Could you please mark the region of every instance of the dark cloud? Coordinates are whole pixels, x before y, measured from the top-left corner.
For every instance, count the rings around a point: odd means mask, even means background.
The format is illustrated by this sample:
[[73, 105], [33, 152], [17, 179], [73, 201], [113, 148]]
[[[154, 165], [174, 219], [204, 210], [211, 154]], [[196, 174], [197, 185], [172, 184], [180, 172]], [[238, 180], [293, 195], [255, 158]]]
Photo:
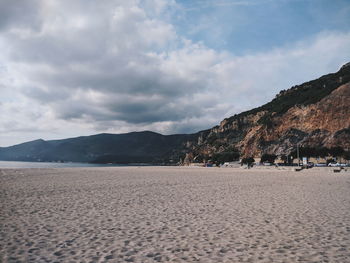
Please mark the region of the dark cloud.
[[38, 0], [34, 0], [30, 1], [26, 0], [2, 0], [0, 3], [0, 32], [2, 31], [9, 30], [13, 28], [20, 29], [27, 29], [36, 31], [40, 30], [41, 24], [42, 22], [40, 14], [41, 10], [40, 1]]
[[[135, 3], [114, 5], [112, 9], [100, 8], [101, 13], [92, 12], [91, 5], [85, 6], [85, 1], [81, 1], [80, 9], [76, 6], [71, 10], [68, 3], [53, 7], [42, 5], [42, 9], [46, 10], [47, 14], [41, 14], [44, 22], [40, 33], [24, 34], [9, 34], [8, 39], [12, 44], [10, 51], [10, 56], [14, 61], [30, 65], [25, 71], [30, 82], [22, 92], [28, 96], [51, 107], [59, 118], [70, 120], [88, 118], [95, 121], [118, 120], [133, 124], [139, 124], [167, 121], [176, 121], [187, 118], [198, 116], [200, 105], [186, 105], [186, 97], [190, 97], [199, 92], [204, 92], [207, 87], [206, 80], [202, 77], [209, 72], [205, 69], [201, 72], [195, 63], [194, 68], [188, 68], [184, 61], [169, 57], [169, 54], [160, 52], [159, 48], [167, 50], [167, 41], [178, 41], [172, 26], [154, 18], [149, 18], [143, 9]], [[69, 13], [65, 14], [59, 8], [67, 9]], [[59, 15], [58, 21], [51, 18]], [[202, 55], [206, 55], [205, 49]], [[188, 52], [185, 47], [184, 52]]]

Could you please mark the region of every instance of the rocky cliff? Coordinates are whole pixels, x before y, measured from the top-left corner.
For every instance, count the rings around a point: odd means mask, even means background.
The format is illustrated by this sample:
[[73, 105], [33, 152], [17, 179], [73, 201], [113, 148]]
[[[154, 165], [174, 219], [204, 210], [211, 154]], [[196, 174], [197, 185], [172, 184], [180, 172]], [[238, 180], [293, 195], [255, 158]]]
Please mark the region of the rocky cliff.
[[217, 153], [238, 150], [242, 156], [259, 156], [264, 153], [280, 155], [292, 153], [298, 142], [301, 146], [316, 147], [332, 147], [339, 146], [345, 149], [350, 149], [350, 63], [346, 63], [337, 73], [325, 75], [318, 79], [282, 91], [270, 102], [258, 108], [224, 119], [219, 125], [200, 133], [197, 141], [192, 143], [188, 150], [190, 154], [194, 158], [198, 157], [206, 159]]

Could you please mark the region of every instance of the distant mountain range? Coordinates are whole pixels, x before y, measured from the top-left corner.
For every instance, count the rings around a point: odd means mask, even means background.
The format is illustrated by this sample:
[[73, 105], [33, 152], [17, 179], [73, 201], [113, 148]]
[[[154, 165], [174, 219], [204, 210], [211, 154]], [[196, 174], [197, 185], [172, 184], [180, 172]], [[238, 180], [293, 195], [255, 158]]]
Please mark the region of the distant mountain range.
[[350, 63], [346, 63], [338, 72], [326, 75], [318, 79], [282, 91], [270, 102], [260, 107], [233, 116], [222, 121], [219, 125], [207, 130], [192, 134], [164, 135], [148, 131], [122, 134], [102, 134], [59, 140], [45, 141], [41, 139], [13, 146], [0, 148], [0, 160], [33, 161], [60, 161], [110, 163], [175, 163], [186, 156], [191, 160], [208, 160], [216, 154], [237, 151], [244, 157], [251, 156], [259, 156], [264, 153], [287, 154], [294, 150], [298, 142], [301, 146], [316, 147], [333, 147], [337, 146], [350, 150]]
[[33, 161], [62, 161], [104, 163], [169, 163], [178, 162], [178, 159], [174, 160], [171, 158], [177, 157], [184, 154], [186, 142], [191, 141], [198, 135], [169, 135], [167, 136], [148, 131], [143, 132], [135, 132], [123, 134], [102, 134], [59, 140], [45, 141], [41, 139], [9, 147], [0, 148], [0, 160]]

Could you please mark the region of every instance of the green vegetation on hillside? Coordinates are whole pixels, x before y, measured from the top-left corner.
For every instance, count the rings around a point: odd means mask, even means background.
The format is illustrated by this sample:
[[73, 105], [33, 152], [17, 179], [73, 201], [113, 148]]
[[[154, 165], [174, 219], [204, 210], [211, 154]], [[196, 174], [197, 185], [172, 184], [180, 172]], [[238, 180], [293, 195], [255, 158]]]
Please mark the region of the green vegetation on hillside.
[[[340, 157], [345, 159], [346, 160], [350, 160], [350, 151], [347, 151], [343, 149], [344, 148], [338, 146], [329, 148], [325, 147], [318, 147], [318, 148], [306, 146], [304, 147], [300, 147], [299, 152], [299, 156], [311, 158], [310, 157], [320, 158], [335, 157]], [[296, 150], [291, 153], [291, 154], [295, 159], [297, 156], [297, 152]]]
[[213, 155], [211, 159], [213, 163], [218, 164], [216, 165], [222, 164], [226, 162], [238, 161], [240, 156], [239, 152], [237, 151], [229, 151], [231, 152], [226, 152], [216, 153]]

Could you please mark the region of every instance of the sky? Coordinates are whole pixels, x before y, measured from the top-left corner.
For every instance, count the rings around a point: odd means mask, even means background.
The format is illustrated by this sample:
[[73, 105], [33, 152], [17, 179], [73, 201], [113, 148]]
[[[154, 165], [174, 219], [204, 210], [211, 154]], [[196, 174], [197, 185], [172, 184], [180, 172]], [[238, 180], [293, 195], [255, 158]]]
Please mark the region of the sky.
[[350, 61], [350, 0], [122, 0], [0, 0], [0, 148], [40, 138], [48, 140], [103, 133], [120, 133], [149, 130], [165, 134], [196, 132], [217, 125], [225, 118], [268, 102], [280, 91], [338, 70], [344, 64]]

